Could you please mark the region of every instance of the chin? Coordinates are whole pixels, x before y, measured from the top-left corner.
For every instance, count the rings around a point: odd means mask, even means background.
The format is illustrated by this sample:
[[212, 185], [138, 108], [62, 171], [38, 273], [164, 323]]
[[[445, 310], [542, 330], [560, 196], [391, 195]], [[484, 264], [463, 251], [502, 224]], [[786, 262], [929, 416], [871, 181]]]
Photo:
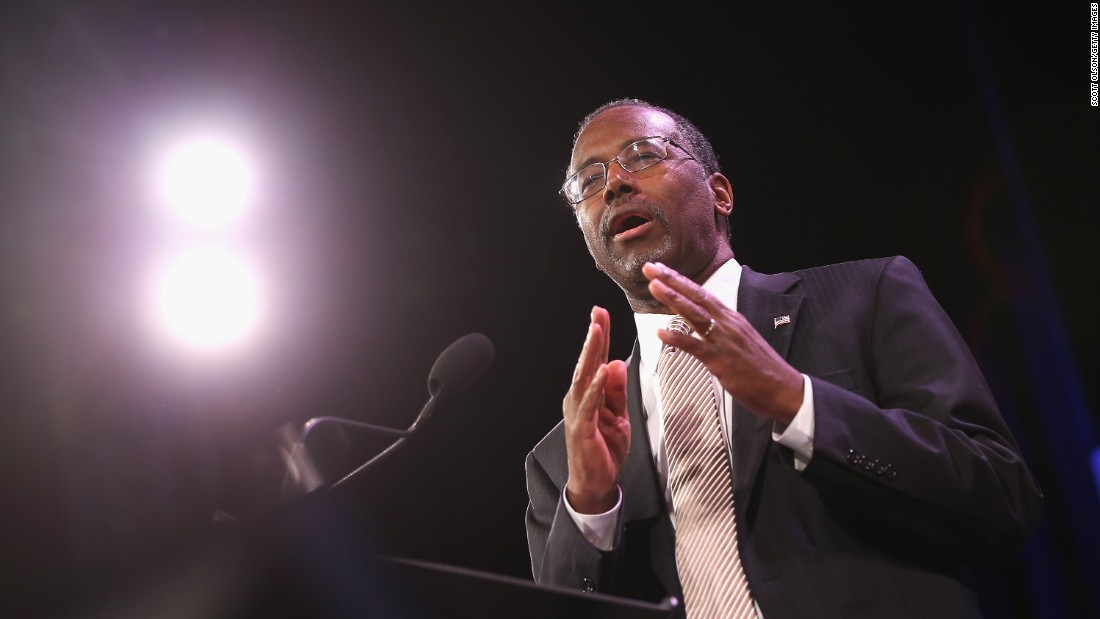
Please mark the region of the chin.
[[643, 251], [632, 252], [628, 255], [618, 255], [608, 252], [608, 268], [604, 268], [605, 272], [622, 288], [629, 293], [633, 290], [640, 289], [648, 289], [648, 280], [642, 272], [643, 265], [648, 262], [666, 262], [671, 249], [671, 242], [667, 237], [658, 245]]
[[654, 247], [634, 252], [627, 256], [623, 256], [611, 255], [612, 261], [620, 268], [627, 271], [640, 273], [643, 265], [648, 262], [666, 262], [672, 250], [672, 241], [666, 236], [659, 244]]

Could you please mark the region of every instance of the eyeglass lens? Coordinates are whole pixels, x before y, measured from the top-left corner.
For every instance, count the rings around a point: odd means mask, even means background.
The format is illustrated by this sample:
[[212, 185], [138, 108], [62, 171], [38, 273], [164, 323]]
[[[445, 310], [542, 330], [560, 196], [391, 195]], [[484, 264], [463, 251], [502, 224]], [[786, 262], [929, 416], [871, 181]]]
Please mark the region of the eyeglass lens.
[[575, 204], [601, 191], [606, 186], [607, 166], [616, 161], [628, 172], [639, 172], [667, 158], [666, 138], [654, 137], [637, 141], [624, 148], [611, 162], [590, 164], [578, 171], [568, 179], [563, 187], [563, 192], [568, 201]]

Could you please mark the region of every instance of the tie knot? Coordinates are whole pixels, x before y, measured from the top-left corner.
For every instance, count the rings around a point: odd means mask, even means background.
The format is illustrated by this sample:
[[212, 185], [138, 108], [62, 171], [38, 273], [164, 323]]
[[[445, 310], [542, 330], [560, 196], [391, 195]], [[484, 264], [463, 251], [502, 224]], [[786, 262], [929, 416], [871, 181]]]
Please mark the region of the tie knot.
[[683, 316], [677, 315], [670, 320], [667, 329], [669, 331], [685, 334], [691, 334], [691, 329]]

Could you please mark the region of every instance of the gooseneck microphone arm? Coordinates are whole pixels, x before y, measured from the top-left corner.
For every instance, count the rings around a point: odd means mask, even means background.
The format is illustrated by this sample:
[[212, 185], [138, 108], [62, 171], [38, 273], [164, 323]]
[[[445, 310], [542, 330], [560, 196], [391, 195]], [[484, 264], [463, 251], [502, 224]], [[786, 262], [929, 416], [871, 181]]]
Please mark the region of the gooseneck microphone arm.
[[[397, 434], [398, 438], [388, 446], [352, 471], [333, 483], [328, 489], [330, 491], [365, 470], [396, 450], [409, 437], [415, 432], [419, 424], [428, 418], [433, 410], [435, 403], [441, 399], [442, 388], [437, 393], [431, 394], [420, 413], [408, 429], [402, 431], [386, 428], [384, 429], [386, 433]], [[351, 426], [376, 431], [382, 427], [355, 421]], [[303, 442], [305, 437], [303, 433]]]
[[429, 418], [438, 402], [446, 396], [456, 395], [467, 389], [483, 375], [492, 362], [494, 354], [493, 346], [488, 337], [479, 333], [471, 333], [456, 340], [439, 355], [429, 374], [428, 384], [429, 398], [412, 424], [406, 429], [402, 430], [342, 417], [324, 416], [311, 418], [303, 425], [299, 436], [284, 454], [288, 467], [288, 479], [293, 476], [298, 483], [306, 485], [306, 493], [322, 485], [315, 470], [304, 453], [306, 438], [315, 427], [324, 424], [333, 424], [397, 437], [395, 441], [364, 463], [329, 486], [329, 491], [354, 477], [393, 452]]
[[366, 430], [373, 432], [401, 437], [410, 436], [415, 430], [417, 425], [425, 416], [423, 411], [409, 428], [403, 430], [355, 420], [332, 416], [322, 416], [311, 418], [303, 425], [300, 442], [304, 442], [312, 430], [317, 426], [329, 423]]

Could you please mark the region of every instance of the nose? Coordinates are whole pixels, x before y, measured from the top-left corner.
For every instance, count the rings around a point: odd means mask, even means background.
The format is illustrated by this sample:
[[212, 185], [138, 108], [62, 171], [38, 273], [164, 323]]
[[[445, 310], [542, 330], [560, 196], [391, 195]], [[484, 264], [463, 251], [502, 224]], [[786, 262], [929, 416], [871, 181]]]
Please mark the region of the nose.
[[635, 192], [634, 185], [635, 179], [631, 173], [624, 169], [617, 160], [614, 160], [607, 165], [607, 180], [604, 194], [605, 202], [612, 203], [616, 198]]

